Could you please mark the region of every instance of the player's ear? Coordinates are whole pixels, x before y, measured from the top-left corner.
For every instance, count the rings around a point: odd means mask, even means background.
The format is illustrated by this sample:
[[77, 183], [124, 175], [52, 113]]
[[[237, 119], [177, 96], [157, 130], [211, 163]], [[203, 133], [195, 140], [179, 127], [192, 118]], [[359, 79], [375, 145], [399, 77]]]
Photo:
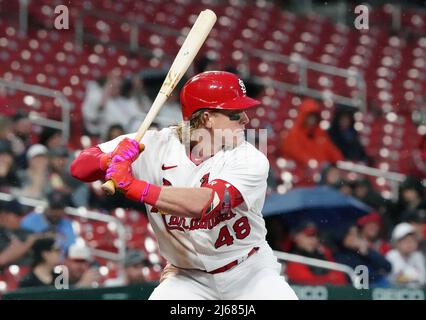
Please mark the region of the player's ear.
[[212, 128], [212, 123], [210, 114], [208, 112], [204, 112], [202, 116], [203, 123], [206, 128], [208, 129]]

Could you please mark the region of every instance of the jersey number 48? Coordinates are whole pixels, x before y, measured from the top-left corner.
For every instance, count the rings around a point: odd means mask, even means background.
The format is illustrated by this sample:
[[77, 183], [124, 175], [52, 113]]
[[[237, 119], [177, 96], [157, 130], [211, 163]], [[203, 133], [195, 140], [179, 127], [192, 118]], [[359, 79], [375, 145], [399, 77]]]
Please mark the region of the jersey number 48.
[[[248, 219], [247, 217], [241, 217], [240, 219], [236, 220], [232, 227], [233, 230], [237, 239], [241, 239], [240, 240], [245, 238], [249, 235], [251, 230]], [[220, 229], [218, 237], [215, 243], [215, 247], [216, 249], [226, 244], [228, 246], [232, 245], [234, 241], [234, 238], [231, 234], [228, 228], [229, 227], [225, 225]]]

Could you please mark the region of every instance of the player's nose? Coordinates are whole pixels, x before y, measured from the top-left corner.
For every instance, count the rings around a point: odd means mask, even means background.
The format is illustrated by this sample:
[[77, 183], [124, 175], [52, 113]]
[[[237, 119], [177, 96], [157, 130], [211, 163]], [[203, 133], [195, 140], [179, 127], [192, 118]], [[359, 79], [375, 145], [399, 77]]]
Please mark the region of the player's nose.
[[247, 112], [242, 112], [241, 115], [240, 123], [244, 125], [248, 123], [249, 122], [249, 118], [247, 114], [245, 113]]

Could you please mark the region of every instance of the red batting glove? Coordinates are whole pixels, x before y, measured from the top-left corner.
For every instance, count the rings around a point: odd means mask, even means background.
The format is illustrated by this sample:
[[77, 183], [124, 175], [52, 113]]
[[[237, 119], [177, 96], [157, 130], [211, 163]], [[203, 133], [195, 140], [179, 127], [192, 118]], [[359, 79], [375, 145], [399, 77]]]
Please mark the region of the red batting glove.
[[119, 156], [119, 160], [124, 160], [132, 162], [136, 160], [138, 156], [145, 148], [144, 144], [140, 144], [135, 140], [127, 138], [124, 138], [117, 146], [112, 152], [103, 154], [100, 159], [100, 168], [104, 171], [106, 171], [110, 164], [112, 160], [115, 156]]
[[121, 160], [120, 155], [116, 155], [112, 160], [106, 172], [105, 178], [108, 180], [112, 180], [117, 188], [121, 189], [122, 191], [126, 192], [131, 183], [133, 182], [134, 178], [131, 171], [131, 162], [126, 160]]
[[117, 154], [112, 160], [110, 165], [107, 170], [105, 179], [112, 180], [116, 187], [123, 191], [128, 199], [139, 202], [143, 202], [155, 206], [161, 191], [161, 187], [156, 186], [142, 180], [135, 179], [132, 173], [131, 162], [122, 158]]

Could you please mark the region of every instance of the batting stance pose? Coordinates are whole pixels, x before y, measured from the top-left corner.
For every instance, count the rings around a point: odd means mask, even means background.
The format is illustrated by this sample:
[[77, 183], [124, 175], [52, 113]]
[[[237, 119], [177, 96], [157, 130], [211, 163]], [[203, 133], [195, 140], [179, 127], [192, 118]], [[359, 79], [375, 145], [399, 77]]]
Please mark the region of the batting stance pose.
[[261, 212], [264, 202], [269, 164], [267, 158], [251, 144], [244, 140], [244, 129], [249, 120], [244, 110], [261, 103], [247, 96], [244, 84], [236, 75], [227, 72], [211, 71], [194, 76], [184, 86], [180, 95], [184, 124], [157, 131], [148, 131], [139, 145], [133, 138], [134, 134], [123, 136], [83, 151], [71, 166], [72, 176], [87, 182], [99, 179], [111, 179], [117, 188], [130, 199], [146, 203], [150, 222], [156, 234], [161, 254], [168, 260], [160, 285], [153, 292], [150, 299], [296, 299], [296, 295], [280, 274], [280, 266], [265, 239], [266, 229]]

